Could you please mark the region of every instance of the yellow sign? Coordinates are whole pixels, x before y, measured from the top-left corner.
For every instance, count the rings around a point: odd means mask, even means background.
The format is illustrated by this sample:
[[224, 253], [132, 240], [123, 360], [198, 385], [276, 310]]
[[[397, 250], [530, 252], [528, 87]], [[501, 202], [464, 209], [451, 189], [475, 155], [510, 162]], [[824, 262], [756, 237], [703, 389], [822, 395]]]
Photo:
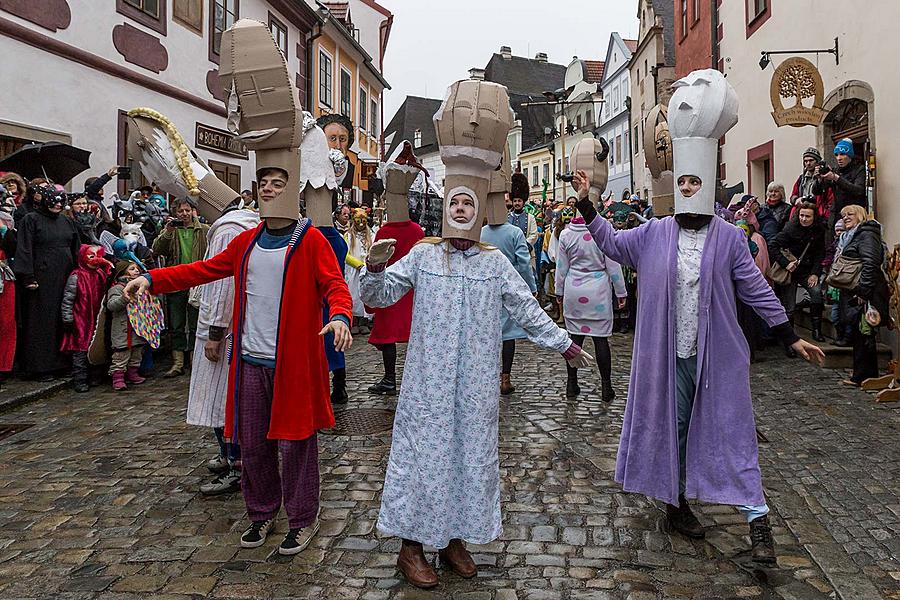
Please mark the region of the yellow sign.
[[[770, 93], [773, 109], [772, 116], [779, 127], [789, 125], [794, 127], [817, 126], [821, 124], [826, 114], [823, 108], [824, 98], [824, 83], [818, 70], [809, 60], [799, 57], [792, 57], [783, 62], [775, 71], [770, 88]], [[785, 108], [783, 100], [794, 100], [793, 106]], [[804, 106], [803, 101], [812, 98], [812, 106]]]

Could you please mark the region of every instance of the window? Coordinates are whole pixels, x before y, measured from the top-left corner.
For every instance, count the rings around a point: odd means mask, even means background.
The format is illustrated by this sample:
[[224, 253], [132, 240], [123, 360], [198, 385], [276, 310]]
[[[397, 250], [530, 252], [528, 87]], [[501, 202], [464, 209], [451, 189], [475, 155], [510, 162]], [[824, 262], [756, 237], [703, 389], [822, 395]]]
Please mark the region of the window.
[[366, 90], [364, 88], [360, 88], [359, 93], [359, 104], [358, 125], [362, 131], [368, 131], [367, 126], [368, 104], [368, 99]]
[[166, 0], [116, 0], [116, 8], [117, 12], [163, 35], [166, 35], [167, 29], [167, 19]]
[[768, 0], [749, 0], [749, 5], [750, 9], [749, 16], [751, 21], [760, 16], [764, 13], [767, 9]]
[[582, 125], [581, 115], [580, 114], [576, 116], [576, 127], [577, 129], [581, 129]]
[[625, 154], [623, 157], [623, 163], [628, 161], [628, 157], [627, 153], [631, 147], [630, 142], [630, 131], [627, 127], [623, 134], [623, 150]]
[[332, 59], [325, 51], [321, 50], [319, 52], [319, 102], [330, 109], [333, 105], [333, 76]]
[[233, 25], [235, 21], [239, 19], [239, 0], [211, 0], [210, 17], [210, 38], [209, 59], [218, 64], [220, 51], [222, 33]]
[[282, 53], [287, 57], [288, 41], [288, 31], [286, 26], [281, 22], [270, 12], [269, 15], [269, 28], [276, 42]]
[[548, 183], [550, 180], [550, 164], [548, 163], [544, 163], [543, 166], [543, 180], [547, 181]]
[[341, 67], [340, 92], [341, 90], [340, 105], [340, 113], [345, 116], [352, 119], [351, 112], [352, 108], [351, 101], [351, 74]]
[[619, 90], [618, 85], [613, 87], [612, 97], [613, 99], [613, 103], [612, 110], [618, 110], [619, 102]]
[[682, 39], [687, 36], [688, 26], [688, 9], [687, 0], [680, 0], [679, 6], [680, 10], [680, 14], [681, 34]]
[[173, 7], [172, 12], [173, 20], [190, 29], [196, 33], [202, 36], [203, 32], [203, 0], [173, 0]]
[[746, 30], [747, 39], [766, 22], [771, 15], [771, 11], [770, 0], [745, 0], [746, 18], [747, 23]]
[[693, 15], [692, 23], [696, 24], [700, 19], [700, 0], [693, 0]]
[[531, 187], [535, 187], [539, 185], [539, 168], [536, 164], [532, 169], [532, 178]]
[[418, 148], [422, 146], [422, 134], [421, 129], [416, 129], [414, 132], [414, 148]]
[[373, 97], [370, 101], [370, 122], [371, 128], [370, 130], [373, 135], [378, 136], [379, 128], [378, 130], [379, 117], [378, 108], [378, 104], [377, 100]]
[[622, 164], [622, 135], [617, 135], [615, 139], [615, 144], [616, 164]]
[[640, 143], [639, 130], [636, 124], [634, 128], [633, 140], [635, 140], [633, 147], [633, 153], [635, 156], [638, 154]]

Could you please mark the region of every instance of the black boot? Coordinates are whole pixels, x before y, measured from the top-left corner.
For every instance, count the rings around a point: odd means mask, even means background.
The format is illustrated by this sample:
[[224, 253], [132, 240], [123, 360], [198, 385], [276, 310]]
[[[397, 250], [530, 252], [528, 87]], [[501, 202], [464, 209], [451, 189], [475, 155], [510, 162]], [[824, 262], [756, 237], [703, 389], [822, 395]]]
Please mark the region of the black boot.
[[393, 396], [397, 394], [396, 381], [392, 378], [385, 377], [377, 383], [368, 388], [368, 392], [373, 394]]
[[339, 405], [348, 403], [349, 397], [346, 388], [346, 371], [345, 367], [340, 369], [336, 369], [333, 373], [332, 384], [331, 401], [332, 405]]
[[613, 389], [611, 380], [607, 379], [602, 379], [601, 385], [602, 389], [602, 401], [608, 403], [612, 402], [616, 396], [614, 389]]
[[824, 342], [825, 338], [822, 334], [822, 317], [811, 317], [812, 335], [813, 339], [817, 342]]
[[567, 366], [567, 369], [566, 398], [576, 398], [580, 393], [580, 388], [577, 381], [577, 370]]
[[765, 515], [752, 520], [750, 524], [750, 535], [752, 544], [751, 553], [753, 562], [772, 565], [777, 562], [774, 546], [774, 541], [772, 531], [768, 521], [768, 517]]
[[689, 505], [682, 494], [679, 498], [680, 506], [666, 505], [667, 517], [669, 525], [674, 530], [690, 538], [697, 539], [705, 538], [705, 530], [691, 510]]

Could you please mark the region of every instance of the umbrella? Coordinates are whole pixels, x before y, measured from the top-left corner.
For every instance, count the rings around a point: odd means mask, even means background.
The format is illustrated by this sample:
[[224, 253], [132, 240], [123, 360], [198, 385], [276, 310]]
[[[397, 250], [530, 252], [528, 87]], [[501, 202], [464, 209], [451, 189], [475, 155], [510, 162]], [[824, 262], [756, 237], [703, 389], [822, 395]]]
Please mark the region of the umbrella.
[[89, 168], [89, 162], [90, 152], [61, 142], [46, 142], [26, 145], [18, 150], [0, 159], [0, 171], [14, 172], [26, 179], [42, 177], [49, 179], [54, 183], [64, 185], [76, 176]]

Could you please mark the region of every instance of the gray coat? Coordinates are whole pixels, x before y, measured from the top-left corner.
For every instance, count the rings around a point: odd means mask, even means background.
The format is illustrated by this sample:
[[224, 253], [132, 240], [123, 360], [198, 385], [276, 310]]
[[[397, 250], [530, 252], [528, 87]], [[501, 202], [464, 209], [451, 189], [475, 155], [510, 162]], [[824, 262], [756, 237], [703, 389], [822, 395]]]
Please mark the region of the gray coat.
[[110, 345], [113, 351], [121, 350], [146, 344], [146, 341], [135, 333], [128, 318], [127, 309], [128, 302], [123, 294], [125, 283], [119, 279], [107, 292], [106, 301], [107, 310], [110, 316]]

